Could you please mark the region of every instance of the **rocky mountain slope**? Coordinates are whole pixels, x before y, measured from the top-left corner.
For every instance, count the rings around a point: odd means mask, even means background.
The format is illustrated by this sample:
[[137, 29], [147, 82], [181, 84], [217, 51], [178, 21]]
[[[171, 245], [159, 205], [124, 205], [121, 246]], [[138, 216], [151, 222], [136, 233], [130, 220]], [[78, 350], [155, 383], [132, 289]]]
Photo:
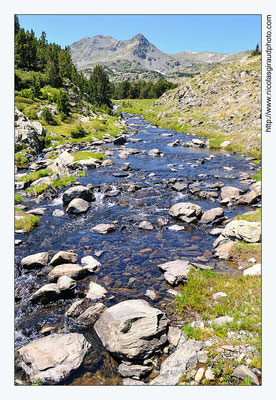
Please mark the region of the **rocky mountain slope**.
[[228, 149], [252, 151], [260, 151], [261, 147], [261, 57], [246, 57], [241, 60], [221, 66], [190, 79], [186, 79], [182, 85], [175, 89], [164, 93], [162, 97], [155, 102], [151, 110], [156, 115], [159, 121], [174, 122], [185, 131], [213, 138], [213, 147], [219, 147], [223, 141], [228, 141]]
[[[148, 73], [148, 79], [155, 79], [161, 76], [179, 72], [193, 73], [208, 69], [215, 63], [221, 62], [225, 63], [235, 59], [240, 59], [251, 51], [247, 51], [238, 53], [225, 54], [213, 53], [209, 52], [197, 53], [186, 51], [176, 54], [166, 54], [160, 50], [151, 43], [141, 34], [137, 34], [131, 40], [117, 40], [109, 36], [102, 35], [98, 35], [91, 38], [87, 37], [71, 45], [70, 50], [73, 62], [80, 69], [87, 73], [98, 63], [103, 64], [106, 68], [109, 75], [112, 80], [116, 80], [118, 74], [124, 73], [130, 71], [134, 74], [138, 75]], [[131, 76], [127, 76], [129, 80], [133, 80]]]

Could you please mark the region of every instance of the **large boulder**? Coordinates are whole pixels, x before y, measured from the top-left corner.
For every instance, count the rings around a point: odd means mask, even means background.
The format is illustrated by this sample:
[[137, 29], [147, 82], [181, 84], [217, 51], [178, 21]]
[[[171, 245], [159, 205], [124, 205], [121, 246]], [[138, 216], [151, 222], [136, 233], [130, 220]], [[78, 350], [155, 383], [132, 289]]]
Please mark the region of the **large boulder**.
[[235, 239], [242, 240], [249, 243], [256, 243], [261, 241], [261, 224], [258, 222], [250, 222], [243, 220], [235, 220], [230, 222], [226, 225], [222, 234], [225, 237], [235, 240]]
[[253, 204], [258, 203], [261, 199], [261, 182], [256, 182], [255, 184], [251, 185], [250, 191], [240, 196], [238, 200], [237, 199], [237, 204]]
[[242, 192], [241, 190], [235, 187], [229, 186], [225, 186], [221, 188], [221, 198], [222, 200], [229, 199], [229, 201], [234, 200], [239, 197]]
[[61, 264], [71, 263], [75, 263], [77, 260], [77, 254], [69, 251], [59, 251], [59, 252], [55, 254], [52, 258], [50, 262], [50, 265], [55, 266]]
[[145, 300], [127, 300], [109, 308], [105, 311], [95, 324], [94, 327], [105, 348], [117, 357], [121, 359], [145, 359], [152, 355], [157, 350], [161, 348], [167, 341], [167, 330], [169, 321], [164, 313], [158, 309], [151, 307]]
[[83, 269], [83, 268], [76, 264], [71, 264], [67, 263], [69, 264], [62, 264], [57, 266], [52, 269], [48, 275], [48, 278], [50, 282], [55, 282], [59, 279], [58, 278], [64, 275], [65, 275], [73, 279], [81, 279], [85, 274], [86, 270]]
[[79, 185], [71, 188], [64, 192], [63, 197], [63, 203], [66, 205], [70, 203], [73, 199], [77, 198], [82, 199], [88, 202], [94, 201], [95, 199], [94, 195], [92, 191], [86, 187], [81, 185]]
[[56, 301], [60, 294], [60, 290], [57, 284], [53, 283], [51, 283], [43, 286], [34, 293], [33, 294], [29, 299], [33, 304], [39, 303], [46, 304], [52, 301]]
[[23, 267], [27, 269], [38, 268], [44, 267], [48, 263], [48, 259], [49, 257], [47, 252], [40, 252], [42, 253], [37, 253], [23, 258], [21, 261], [22, 268]]
[[164, 277], [171, 285], [175, 285], [185, 281], [187, 280], [187, 276], [191, 266], [190, 261], [176, 260], [175, 261], [167, 262], [163, 264], [158, 265], [159, 269], [161, 269], [164, 273]]
[[91, 345], [88, 343], [83, 335], [78, 333], [69, 333], [67, 334], [53, 334], [33, 341], [18, 350], [22, 358], [19, 365], [26, 373], [32, 382], [35, 382], [39, 378], [42, 382], [49, 381], [59, 382], [67, 378], [71, 372], [79, 368], [83, 361], [84, 357]]
[[86, 297], [93, 300], [98, 300], [106, 296], [107, 291], [104, 287], [92, 281], [89, 284], [88, 292], [86, 293]]
[[206, 224], [215, 222], [216, 220], [220, 218], [224, 215], [224, 211], [223, 208], [219, 207], [218, 208], [214, 208], [207, 211], [203, 213], [202, 218], [201, 216], [200, 222]]
[[185, 222], [196, 222], [201, 216], [203, 212], [201, 207], [195, 204], [187, 202], [182, 202], [174, 205], [170, 208], [169, 213], [172, 217], [178, 218]]
[[74, 198], [69, 204], [66, 210], [69, 213], [76, 214], [80, 214], [85, 212], [89, 209], [90, 205], [90, 203], [80, 198]]
[[44, 146], [44, 140], [46, 133], [46, 131], [39, 122], [32, 122], [21, 112], [15, 109], [15, 144], [16, 150], [21, 150], [26, 147], [33, 150], [37, 153], [41, 152]]
[[66, 151], [64, 151], [54, 160], [52, 166], [51, 164], [51, 169], [55, 172], [61, 175], [69, 173], [68, 172], [68, 168], [74, 161], [74, 157], [71, 155]]
[[197, 365], [197, 351], [195, 344], [191, 339], [186, 342], [178, 347], [176, 351], [167, 358], [161, 365], [160, 374], [150, 382], [150, 385], [176, 385], [181, 377], [186, 371], [191, 370]]

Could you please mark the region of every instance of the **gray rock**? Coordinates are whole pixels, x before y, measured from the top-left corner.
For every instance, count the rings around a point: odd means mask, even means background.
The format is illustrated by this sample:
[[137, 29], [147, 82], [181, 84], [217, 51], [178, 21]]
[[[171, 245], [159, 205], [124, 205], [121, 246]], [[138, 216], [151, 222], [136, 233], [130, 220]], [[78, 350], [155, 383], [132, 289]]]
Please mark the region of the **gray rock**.
[[223, 317], [219, 317], [211, 321], [209, 321], [210, 325], [213, 325], [214, 324], [218, 326], [222, 326], [233, 321], [233, 318], [228, 316], [221, 316]]
[[123, 381], [122, 380], [124, 386], [146, 386], [146, 384], [142, 381], [136, 380], [138, 379], [124, 378]]
[[191, 323], [191, 327], [194, 328], [202, 328], [203, 330], [204, 326], [205, 326], [203, 321], [197, 320], [192, 322]]
[[234, 200], [240, 196], [241, 192], [241, 190], [235, 187], [227, 186], [225, 186], [221, 188], [221, 198], [222, 200], [227, 199], [229, 199], [229, 201]]
[[138, 227], [141, 229], [148, 230], [153, 230], [154, 228], [152, 224], [150, 222], [146, 221], [142, 221], [139, 225]]
[[203, 212], [201, 207], [195, 204], [187, 202], [188, 203], [182, 202], [184, 203], [178, 203], [172, 206], [169, 211], [169, 214], [174, 217], [179, 218], [184, 221], [187, 222], [187, 220], [185, 221], [185, 217], [188, 218], [195, 218], [195, 220], [199, 219], [201, 216]]
[[94, 327], [105, 348], [117, 357], [121, 359], [146, 359], [163, 346], [167, 340], [167, 332], [168, 320], [163, 312], [158, 309], [151, 307], [145, 300], [127, 300], [115, 305], [105, 310], [103, 314], [96, 323]]
[[184, 226], [180, 226], [180, 225], [175, 224], [170, 226], [169, 225], [168, 230], [174, 231], [178, 232], [176, 231], [181, 231], [185, 230], [185, 227]]
[[185, 281], [187, 280], [187, 276], [191, 266], [190, 261], [176, 260], [175, 261], [167, 262], [163, 264], [159, 264], [158, 267], [162, 271], [164, 272], [164, 277], [171, 285], [175, 285]]
[[59, 297], [60, 293], [60, 291], [57, 284], [53, 283], [51, 283], [43, 286], [32, 295], [29, 299], [33, 304], [39, 303], [46, 304], [52, 301], [54, 301]]
[[120, 136], [116, 138], [115, 138], [113, 142], [115, 145], [122, 145], [126, 143], [126, 138], [124, 136]]
[[86, 167], [88, 169], [94, 169], [96, 168], [98, 164], [95, 159], [91, 158], [87, 159], [78, 161], [78, 165], [80, 165], [82, 167]]
[[42, 177], [32, 182], [30, 186], [33, 187], [35, 187], [39, 185], [49, 185], [51, 182], [51, 178], [49, 177]]
[[44, 215], [46, 208], [44, 208], [40, 207], [42, 208], [37, 208], [27, 211], [27, 214], [40, 215]]
[[184, 183], [178, 182], [176, 182], [173, 186], [172, 184], [172, 189], [179, 192], [182, 191], [188, 187], [188, 185]]
[[57, 217], [61, 217], [65, 215], [64, 211], [59, 209], [55, 209], [52, 214], [53, 216]]
[[243, 220], [233, 220], [228, 223], [225, 227], [223, 232], [222, 233], [223, 236], [230, 239], [234, 239], [242, 240], [249, 243], [257, 243], [261, 241], [261, 224], [258, 222], [250, 222]]
[[215, 380], [215, 376], [211, 369], [209, 367], [205, 372], [205, 377], [206, 379], [211, 381], [214, 380]]
[[172, 385], [176, 385], [181, 377], [186, 371], [191, 370], [196, 367], [197, 361], [197, 354], [195, 346], [193, 341], [189, 340], [183, 344], [161, 364], [160, 374], [150, 382], [150, 385], [166, 385], [164, 386]]
[[37, 153], [41, 152], [44, 146], [44, 140], [46, 133], [46, 131], [39, 122], [30, 122], [28, 118], [21, 112], [15, 109], [15, 135], [14, 137], [15, 141], [15, 145], [18, 150], [25, 148], [32, 149]]
[[21, 260], [21, 264], [24, 268], [28, 269], [44, 267], [48, 263], [48, 259], [49, 257], [47, 252], [40, 252], [42, 253], [38, 253], [25, 257]]
[[182, 332], [180, 328], [170, 326], [168, 332], [168, 339], [171, 344], [176, 347], [178, 345], [180, 338], [182, 334]]
[[76, 281], [69, 277], [65, 275], [60, 277], [59, 277], [57, 281], [57, 285], [59, 290], [61, 291], [65, 291], [72, 290], [76, 287]]
[[151, 366], [139, 365], [132, 364], [129, 362], [123, 362], [123, 363], [119, 365], [118, 370], [119, 373], [122, 377], [127, 378], [127, 377], [132, 378], [139, 379], [145, 376], [151, 372], [152, 368]]
[[245, 276], [249, 276], [250, 274], [250, 276], [261, 275], [261, 264], [256, 264], [252, 266], [253, 267], [247, 268], [247, 269], [243, 271], [243, 275]]
[[106, 160], [105, 159], [102, 163], [102, 167], [106, 167], [111, 166], [113, 165], [113, 161], [110, 159]]
[[200, 368], [197, 370], [194, 380], [195, 378], [195, 382], [200, 383], [204, 375], [204, 370], [205, 372], [204, 368]]
[[85, 200], [86, 202], [90, 202], [95, 200], [95, 198], [92, 191], [84, 186], [80, 185], [76, 186], [75, 186], [67, 190], [63, 195], [63, 203], [66, 205], [68, 205], [72, 200], [76, 198]]
[[106, 296], [107, 291], [105, 288], [100, 285], [96, 283], [91, 281], [89, 284], [89, 288], [87, 294], [86, 292], [86, 297], [91, 299], [94, 300], [98, 300]]
[[211, 235], [215, 236], [219, 236], [222, 232], [224, 228], [216, 228], [212, 229], [209, 233]]
[[68, 263], [72, 264], [76, 263], [77, 259], [77, 254], [69, 251], [59, 251], [59, 252], [55, 254], [52, 258], [50, 262], [50, 265], [55, 266]]
[[20, 366], [30, 378], [31, 382], [35, 382], [39, 378], [42, 382], [49, 381], [59, 382], [67, 378], [71, 372], [79, 368], [90, 345], [82, 334], [74, 333], [67, 334], [53, 334], [33, 341], [18, 350], [22, 358]]
[[94, 257], [90, 256], [86, 256], [81, 259], [81, 264], [85, 266], [89, 266], [90, 269], [94, 270], [102, 265], [101, 264], [101, 263], [97, 261]]
[[220, 218], [224, 215], [224, 211], [223, 208], [219, 207], [218, 208], [214, 208], [207, 211], [203, 213], [202, 218], [201, 216], [200, 222], [206, 224], [214, 222], [219, 218]]
[[48, 278], [50, 282], [55, 282], [59, 279], [58, 278], [64, 275], [68, 276], [73, 279], [80, 279], [85, 275], [85, 271], [83, 268], [76, 264], [71, 264], [67, 263], [69, 264], [62, 264], [57, 266], [52, 269], [48, 275]]
[[148, 155], [155, 157], [158, 156], [162, 155], [162, 154], [161, 150], [157, 149], [152, 149], [148, 151]]
[[213, 299], [215, 299], [215, 300], [220, 298], [227, 297], [227, 294], [224, 292], [217, 292], [213, 294]]
[[154, 290], [148, 289], [145, 294], [145, 296], [149, 297], [151, 300], [155, 300], [157, 295], [156, 296], [156, 292]]
[[[55, 172], [61, 175], [67, 175], [68, 173], [68, 168], [74, 161], [74, 157], [71, 155], [66, 151], [64, 151], [55, 159], [53, 160], [53, 164], [51, 165], [51, 169]], [[68, 204], [70, 201], [69, 199]]]
[[[88, 326], [93, 326], [103, 312], [106, 308], [104, 304], [102, 303], [96, 303], [84, 311], [76, 320], [77, 323], [81, 325]], [[68, 315], [69, 315], [73, 312], [69, 310], [68, 309], [67, 314]]]
[[89, 209], [90, 205], [88, 202], [80, 198], [76, 198], [71, 201], [66, 209], [67, 212], [69, 213], [78, 214], [86, 212]]
[[115, 230], [115, 225], [113, 224], [99, 224], [95, 226], [91, 229], [91, 230], [96, 233], [102, 234], [106, 234], [111, 232]]
[[250, 370], [247, 366], [243, 365], [236, 367], [232, 375], [237, 378], [240, 379], [250, 379], [253, 384], [258, 385], [259, 385], [259, 381], [255, 373]]
[[207, 362], [208, 355], [207, 351], [204, 351], [202, 350], [197, 353], [198, 358], [198, 362], [204, 364]]

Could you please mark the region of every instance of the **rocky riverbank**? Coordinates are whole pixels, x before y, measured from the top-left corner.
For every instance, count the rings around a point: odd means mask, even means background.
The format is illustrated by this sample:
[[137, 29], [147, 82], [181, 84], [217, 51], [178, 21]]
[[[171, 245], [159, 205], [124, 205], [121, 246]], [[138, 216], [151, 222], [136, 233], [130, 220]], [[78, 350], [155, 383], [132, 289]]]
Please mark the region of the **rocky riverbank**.
[[[38, 160], [30, 158], [27, 168], [16, 171], [16, 193], [23, 199], [19, 205], [26, 214], [40, 217], [39, 227], [27, 232], [23, 229], [16, 229], [16, 372], [17, 384], [94, 384], [154, 385], [247, 383], [260, 384], [261, 378], [258, 338], [260, 334], [258, 294], [260, 290], [260, 266], [248, 256], [239, 266], [225, 261], [234, 256], [230, 249], [237, 244], [259, 245], [261, 240], [260, 222], [247, 220], [250, 215], [258, 213], [261, 199], [261, 186], [253, 177], [258, 167], [251, 158], [242, 157], [226, 152], [212, 152], [205, 145], [205, 141], [149, 125], [140, 117], [125, 114], [127, 132], [116, 138], [108, 136], [93, 142], [69, 143], [42, 150], [43, 156]], [[193, 295], [195, 281], [199, 289], [199, 298], [204, 300], [205, 308]], [[189, 290], [190, 306], [185, 301], [185, 291]], [[43, 190], [28, 190], [42, 185]], [[205, 289], [198, 284], [206, 280]], [[240, 310], [233, 304], [238, 301]], [[246, 291], [251, 291], [250, 300]]]

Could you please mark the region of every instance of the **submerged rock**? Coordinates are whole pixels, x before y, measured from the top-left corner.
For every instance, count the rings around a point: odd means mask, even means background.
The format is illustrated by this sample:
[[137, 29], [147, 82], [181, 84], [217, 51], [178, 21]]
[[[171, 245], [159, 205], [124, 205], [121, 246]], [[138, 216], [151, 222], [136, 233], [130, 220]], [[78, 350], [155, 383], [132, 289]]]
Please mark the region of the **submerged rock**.
[[154, 228], [152, 224], [150, 222], [146, 221], [142, 221], [139, 225], [138, 227], [141, 229], [148, 230], [153, 230]]
[[113, 224], [99, 224], [95, 226], [92, 229], [93, 232], [101, 234], [106, 234], [115, 230], [115, 225]]
[[155, 157], [158, 156], [162, 155], [162, 151], [158, 149], [152, 149], [148, 151], [148, 155]]
[[68, 377], [72, 371], [76, 370], [81, 364], [87, 351], [92, 346], [88, 343], [83, 335], [78, 333], [70, 333], [66, 334], [53, 334], [33, 341], [18, 350], [22, 358], [19, 366], [26, 372], [32, 383], [39, 379], [43, 382], [50, 381], [60, 382]]
[[118, 370], [119, 373], [122, 377], [127, 378], [127, 377], [132, 378], [139, 379], [150, 373], [152, 369], [152, 366], [138, 365], [133, 364], [129, 362], [123, 362], [123, 363], [119, 365]]
[[[97, 320], [106, 308], [104, 304], [102, 303], [96, 303], [84, 311], [76, 320], [78, 324], [86, 326], [90, 326], [94, 325]], [[67, 314], [67, 315], [71, 315], [68, 309]]]
[[89, 288], [87, 294], [86, 292], [86, 297], [93, 300], [97, 300], [102, 298], [106, 296], [107, 291], [105, 288], [100, 285], [96, 283], [91, 281], [89, 285]]
[[164, 313], [158, 309], [151, 307], [145, 300], [127, 300], [109, 308], [105, 311], [96, 323], [94, 327], [105, 348], [117, 357], [121, 359], [146, 359], [165, 344], [167, 340], [167, 329], [169, 321]]

